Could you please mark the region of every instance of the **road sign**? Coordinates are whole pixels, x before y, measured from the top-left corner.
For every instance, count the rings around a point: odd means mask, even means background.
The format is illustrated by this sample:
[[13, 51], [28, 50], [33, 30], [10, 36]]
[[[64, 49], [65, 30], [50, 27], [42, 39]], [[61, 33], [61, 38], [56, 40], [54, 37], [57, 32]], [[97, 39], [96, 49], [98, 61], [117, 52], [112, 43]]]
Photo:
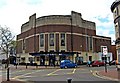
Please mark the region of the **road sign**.
[[108, 51], [107, 46], [103, 46], [102, 49], [103, 55], [107, 55], [108, 53]]
[[107, 59], [106, 54], [107, 56], [108, 52], [107, 46], [101, 46], [103, 55], [104, 55], [105, 59], [105, 71], [107, 74], [107, 64], [106, 66]]

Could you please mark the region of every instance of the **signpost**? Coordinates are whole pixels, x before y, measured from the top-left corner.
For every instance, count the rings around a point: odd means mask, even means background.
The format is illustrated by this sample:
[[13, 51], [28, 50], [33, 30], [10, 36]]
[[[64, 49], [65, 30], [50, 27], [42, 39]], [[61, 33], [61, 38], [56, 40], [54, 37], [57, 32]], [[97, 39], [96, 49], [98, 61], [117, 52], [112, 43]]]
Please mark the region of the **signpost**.
[[102, 46], [102, 53], [104, 57], [105, 55], [104, 59], [105, 65], [105, 71], [107, 74], [107, 67], [106, 62], [107, 64], [107, 59], [106, 54], [107, 56], [108, 52], [107, 46]]

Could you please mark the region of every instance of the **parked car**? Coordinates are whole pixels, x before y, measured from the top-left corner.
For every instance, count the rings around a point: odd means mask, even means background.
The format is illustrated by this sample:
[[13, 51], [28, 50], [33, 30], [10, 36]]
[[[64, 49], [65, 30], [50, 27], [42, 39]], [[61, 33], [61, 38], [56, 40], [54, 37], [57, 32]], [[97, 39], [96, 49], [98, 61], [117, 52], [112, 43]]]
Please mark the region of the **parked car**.
[[72, 61], [68, 60], [62, 60], [60, 63], [60, 68], [73, 68], [77, 67], [77, 64]]
[[114, 60], [112, 61], [111, 62], [110, 60], [109, 65], [116, 65], [116, 61]]
[[101, 66], [104, 66], [106, 64], [104, 62], [99, 60], [95, 60], [92, 64], [92, 66], [99, 66], [97, 67]]

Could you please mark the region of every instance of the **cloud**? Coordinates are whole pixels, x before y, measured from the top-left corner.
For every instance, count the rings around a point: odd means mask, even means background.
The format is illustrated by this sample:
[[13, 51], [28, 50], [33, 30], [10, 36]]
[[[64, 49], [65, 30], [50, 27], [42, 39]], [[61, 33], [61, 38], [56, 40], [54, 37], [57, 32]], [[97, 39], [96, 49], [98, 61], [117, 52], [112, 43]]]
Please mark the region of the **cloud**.
[[112, 40], [111, 41], [112, 43], [115, 39], [115, 31], [114, 30], [110, 30], [106, 28], [102, 27], [98, 27], [96, 31], [97, 35], [106, 36], [107, 37], [111, 37]]
[[22, 0], [22, 2], [30, 5], [38, 5], [42, 3], [42, 0]]
[[0, 8], [4, 7], [6, 5], [6, 1], [5, 0], [1, 0], [0, 3]]
[[[4, 6], [0, 4], [0, 12], [1, 10], [0, 17], [0, 25], [5, 25], [9, 27], [15, 35], [20, 34], [21, 29], [21, 25], [29, 20], [29, 16], [33, 14], [34, 13], [36, 13], [38, 18], [39, 17], [49, 15], [70, 15], [72, 10], [77, 11], [75, 12], [80, 12], [82, 15], [83, 19], [95, 22], [97, 27], [97, 34], [100, 35], [111, 36], [114, 40], [113, 34], [110, 33], [110, 31], [114, 31], [113, 16], [110, 9], [111, 4], [115, 1], [113, 0], [79, 0], [13, 0], [1, 0], [3, 4], [4, 2], [5, 4]], [[100, 32], [104, 29], [100, 29], [100, 27], [103, 28], [103, 27], [107, 30], [107, 34]], [[102, 19], [107, 19], [107, 21], [103, 22]]]

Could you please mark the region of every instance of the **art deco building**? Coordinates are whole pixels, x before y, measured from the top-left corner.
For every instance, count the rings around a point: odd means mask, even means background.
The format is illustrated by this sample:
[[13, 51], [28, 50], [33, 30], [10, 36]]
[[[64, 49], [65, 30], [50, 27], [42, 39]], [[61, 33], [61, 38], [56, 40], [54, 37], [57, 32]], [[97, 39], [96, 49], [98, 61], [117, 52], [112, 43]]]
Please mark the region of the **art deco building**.
[[[20, 60], [20, 63], [28, 63], [33, 62], [33, 61], [39, 65], [46, 65], [55, 64], [53, 65], [59, 64], [60, 61], [64, 59], [69, 59], [79, 64], [80, 64], [89, 60], [93, 60], [104, 59], [104, 56], [102, 56], [101, 51], [101, 46], [107, 46], [109, 54], [111, 52], [111, 38], [109, 37], [100, 36], [96, 35], [96, 26], [94, 22], [88, 21], [83, 19], [81, 13], [78, 13], [73, 11], [72, 10], [71, 15], [57, 15], [41, 16], [43, 17], [36, 18], [36, 14], [33, 15], [29, 17], [29, 21], [25, 23], [21, 26], [21, 32], [18, 36], [17, 34], [17, 56]], [[108, 57], [108, 59], [110, 59], [110, 55]]]
[[114, 2], [113, 3], [111, 6], [111, 10], [113, 14], [114, 19], [115, 31], [116, 43], [115, 41], [117, 53], [117, 62], [120, 62], [120, 0], [117, 0]]

